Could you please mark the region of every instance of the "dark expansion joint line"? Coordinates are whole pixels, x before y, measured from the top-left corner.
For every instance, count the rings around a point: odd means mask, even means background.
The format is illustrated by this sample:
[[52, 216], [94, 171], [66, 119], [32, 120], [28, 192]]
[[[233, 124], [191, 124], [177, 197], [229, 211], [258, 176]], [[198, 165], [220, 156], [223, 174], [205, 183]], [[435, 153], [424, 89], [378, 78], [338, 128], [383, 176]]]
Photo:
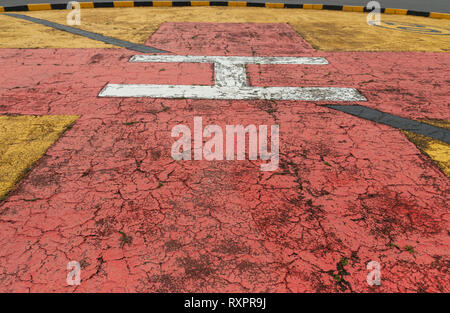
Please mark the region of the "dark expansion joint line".
[[109, 44], [122, 47], [127, 49], [137, 51], [143, 53], [170, 53], [170, 52], [162, 50], [152, 47], [138, 44], [114, 38], [95, 33], [64, 25], [52, 22], [45, 20], [24, 15], [20, 14], [12, 13], [2, 13], [5, 15], [25, 20], [36, 23], [81, 36], [86, 37], [90, 39], [103, 42]]
[[426, 136], [450, 144], [450, 130], [443, 128], [434, 126], [417, 121], [408, 119], [362, 106], [358, 105], [326, 105], [326, 107], [333, 109], [355, 116], [378, 123], [384, 124], [395, 128]]

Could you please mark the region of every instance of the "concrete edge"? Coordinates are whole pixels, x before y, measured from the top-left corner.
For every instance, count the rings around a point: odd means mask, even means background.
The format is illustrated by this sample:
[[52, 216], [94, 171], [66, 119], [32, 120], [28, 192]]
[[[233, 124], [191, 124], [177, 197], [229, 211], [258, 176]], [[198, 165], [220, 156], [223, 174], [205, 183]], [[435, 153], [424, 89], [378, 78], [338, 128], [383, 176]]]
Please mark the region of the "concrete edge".
[[[172, 7], [195, 6], [227, 6], [250, 7], [286, 8], [310, 9], [315, 10], [328, 10], [354, 12], [371, 12], [366, 7], [362, 6], [335, 5], [313, 4], [294, 4], [272, 3], [266, 2], [252, 3], [244, 1], [183, 1], [179, 2], [167, 1], [113, 1], [111, 2], [80, 2], [80, 8], [102, 8], [141, 7]], [[52, 4], [48, 3], [32, 4], [18, 6], [0, 7], [0, 12], [34, 11], [45, 10], [63, 10], [67, 9], [67, 3]], [[450, 19], [450, 14], [446, 13], [432, 12], [427, 12], [403, 9], [391, 8], [382, 8], [380, 13], [402, 15], [407, 15], [445, 19]]]

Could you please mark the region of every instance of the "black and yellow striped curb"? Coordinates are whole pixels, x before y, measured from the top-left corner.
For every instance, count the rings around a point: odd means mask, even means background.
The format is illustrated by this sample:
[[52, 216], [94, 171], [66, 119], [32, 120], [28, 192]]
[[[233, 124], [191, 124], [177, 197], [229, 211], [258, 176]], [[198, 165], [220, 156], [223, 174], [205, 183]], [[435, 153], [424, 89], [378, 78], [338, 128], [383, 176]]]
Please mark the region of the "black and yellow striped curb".
[[[80, 2], [80, 8], [99, 8], [122, 7], [172, 7], [195, 6], [226, 6], [249, 7], [287, 8], [311, 9], [316, 10], [330, 10], [339, 11], [362, 12], [369, 12], [370, 10], [363, 6], [334, 5], [316, 4], [295, 4], [273, 3], [252, 3], [244, 1], [182, 1], [178, 2], [172, 1], [114, 1], [112, 2]], [[67, 3], [56, 4], [44, 3], [42, 4], [31, 4], [25, 5], [4, 7], [0, 6], [0, 12], [27, 11], [50, 10], [62, 10], [67, 8]], [[382, 8], [380, 13], [390, 14], [418, 16], [445, 19], [450, 19], [450, 14], [434, 12], [426, 12], [403, 9], [387, 8]]]

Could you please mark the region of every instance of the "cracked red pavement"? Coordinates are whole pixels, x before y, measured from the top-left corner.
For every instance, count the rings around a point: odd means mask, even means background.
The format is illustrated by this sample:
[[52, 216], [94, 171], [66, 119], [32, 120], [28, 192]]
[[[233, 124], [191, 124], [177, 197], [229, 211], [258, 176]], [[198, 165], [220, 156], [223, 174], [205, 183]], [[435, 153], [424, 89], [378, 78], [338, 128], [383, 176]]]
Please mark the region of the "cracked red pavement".
[[[212, 64], [128, 63], [129, 58], [136, 53], [120, 49], [1, 49], [0, 67], [6, 74], [1, 77], [0, 114], [74, 114], [82, 116], [49, 150], [0, 207], [0, 292], [32, 291], [177, 292], [418, 292], [449, 292], [449, 179], [398, 130], [351, 116], [320, 106], [331, 102], [276, 101], [229, 101], [135, 98], [97, 98], [106, 83], [213, 84]], [[369, 101], [360, 104], [411, 119], [426, 118], [448, 119], [450, 115], [448, 78], [444, 70], [450, 62], [449, 53], [327, 52], [315, 51], [286, 24], [224, 24], [164, 23], [146, 44], [178, 54], [208, 55], [301, 56], [323, 56], [331, 63], [324, 66], [287, 65], [247, 65], [249, 80], [252, 86], [329, 86], [358, 88]], [[193, 116], [203, 116], [203, 124], [280, 125], [280, 169], [273, 172], [261, 172], [257, 161], [174, 161], [170, 155], [172, 127], [179, 124], [193, 125]], [[71, 259], [81, 263], [81, 286], [66, 286], [67, 264]], [[366, 283], [367, 263], [373, 260], [381, 264], [382, 285], [371, 287]], [[343, 257], [348, 259], [343, 279], [336, 282], [337, 264]], [[123, 234], [132, 238], [124, 243]]]

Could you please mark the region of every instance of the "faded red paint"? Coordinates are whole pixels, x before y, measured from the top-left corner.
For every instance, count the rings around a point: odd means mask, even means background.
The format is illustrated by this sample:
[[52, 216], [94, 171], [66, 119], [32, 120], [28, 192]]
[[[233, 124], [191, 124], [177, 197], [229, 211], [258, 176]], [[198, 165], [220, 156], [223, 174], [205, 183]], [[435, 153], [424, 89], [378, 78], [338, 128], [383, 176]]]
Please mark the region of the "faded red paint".
[[[118, 49], [2, 49], [0, 67], [5, 74], [0, 79], [0, 114], [78, 114], [82, 117], [45, 155], [0, 208], [0, 291], [98, 291], [241, 292], [366, 291], [380, 292], [403, 291], [450, 291], [448, 269], [448, 200], [449, 180], [397, 130], [324, 108], [318, 103], [295, 101], [231, 101], [98, 98], [99, 91], [108, 83], [213, 84], [212, 67], [208, 64], [130, 64], [127, 59], [136, 53]], [[256, 86], [333, 86], [358, 88], [368, 99], [363, 105], [410, 118], [449, 118], [448, 97], [450, 90], [443, 70], [450, 64], [450, 54], [441, 53], [316, 52], [287, 25], [266, 24], [208, 24], [168, 23], [161, 26], [147, 43], [177, 54], [281, 56], [325, 56], [331, 64], [326, 66], [248, 65], [249, 81]], [[204, 124], [280, 124], [280, 169], [275, 172], [260, 172], [258, 161], [172, 161], [170, 129], [180, 123], [192, 125], [194, 116], [202, 115]], [[67, 261], [78, 260], [83, 267], [80, 287], [66, 286]], [[366, 264], [374, 259], [382, 265], [382, 286], [368, 287]], [[349, 259], [343, 283], [333, 280], [337, 264], [344, 257]], [[131, 242], [123, 242], [120, 231], [133, 238]], [[414, 247], [414, 253], [403, 250], [405, 244]]]

